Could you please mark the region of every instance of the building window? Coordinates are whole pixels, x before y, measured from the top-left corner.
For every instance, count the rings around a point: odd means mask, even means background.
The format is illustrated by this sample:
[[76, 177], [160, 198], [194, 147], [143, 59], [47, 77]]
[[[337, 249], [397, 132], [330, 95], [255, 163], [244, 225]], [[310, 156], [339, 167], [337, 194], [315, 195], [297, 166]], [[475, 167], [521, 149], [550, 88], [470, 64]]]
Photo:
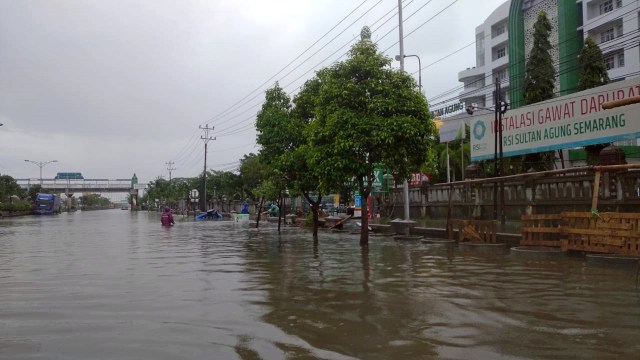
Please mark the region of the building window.
[[618, 63], [619, 67], [624, 67], [624, 52], [623, 52], [618, 55]]
[[609, 28], [601, 33], [601, 43], [603, 43], [614, 39], [615, 37], [613, 28]]
[[502, 23], [502, 24], [496, 26], [495, 31], [495, 33], [494, 37], [496, 37], [505, 33], [506, 28], [506, 24]]
[[506, 48], [504, 47], [499, 49], [498, 49], [496, 53], [496, 58], [498, 59], [504, 57], [506, 54]]
[[503, 82], [507, 80], [508, 76], [508, 72], [506, 68], [494, 73], [494, 78], [496, 78], [499, 80], [497, 81]]
[[613, 0], [606, 0], [599, 5], [600, 15], [613, 11]]
[[622, 0], [616, 0], [616, 7], [618, 8], [622, 7]]
[[615, 68], [615, 57], [612, 55], [604, 58], [604, 60], [605, 66], [607, 70], [611, 70]]

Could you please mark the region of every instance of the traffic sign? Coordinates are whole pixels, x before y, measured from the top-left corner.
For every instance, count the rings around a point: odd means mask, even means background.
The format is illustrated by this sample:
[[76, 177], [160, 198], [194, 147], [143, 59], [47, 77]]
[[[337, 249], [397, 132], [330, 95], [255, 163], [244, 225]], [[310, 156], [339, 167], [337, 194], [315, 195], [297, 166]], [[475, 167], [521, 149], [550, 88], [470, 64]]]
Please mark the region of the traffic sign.
[[199, 191], [196, 189], [192, 189], [190, 192], [190, 198], [194, 201], [199, 198]]
[[383, 175], [383, 169], [377, 168], [375, 170], [374, 168], [373, 176], [374, 174], [372, 185], [374, 187], [382, 187]]

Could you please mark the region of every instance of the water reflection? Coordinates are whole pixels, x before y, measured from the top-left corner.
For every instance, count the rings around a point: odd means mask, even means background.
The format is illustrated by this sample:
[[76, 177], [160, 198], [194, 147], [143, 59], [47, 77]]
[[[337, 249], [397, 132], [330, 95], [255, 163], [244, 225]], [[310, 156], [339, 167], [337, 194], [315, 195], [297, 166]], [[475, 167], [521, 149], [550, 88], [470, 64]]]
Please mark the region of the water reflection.
[[395, 358], [426, 359], [514, 359], [633, 358], [640, 348], [637, 342], [640, 331], [636, 268], [587, 263], [581, 256], [546, 259], [517, 258], [507, 253], [485, 253], [462, 247], [412, 242], [405, 243], [382, 237], [372, 238], [369, 247], [359, 247], [357, 234], [321, 232], [317, 243], [306, 230], [284, 228], [281, 234], [269, 223], [257, 230], [229, 222], [195, 222], [182, 218], [172, 229], [161, 228], [156, 214], [117, 211], [81, 212], [53, 217], [0, 220], [0, 358], [82, 359], [99, 357], [149, 359], [192, 359], [209, 358], [234, 359], [386, 359]]

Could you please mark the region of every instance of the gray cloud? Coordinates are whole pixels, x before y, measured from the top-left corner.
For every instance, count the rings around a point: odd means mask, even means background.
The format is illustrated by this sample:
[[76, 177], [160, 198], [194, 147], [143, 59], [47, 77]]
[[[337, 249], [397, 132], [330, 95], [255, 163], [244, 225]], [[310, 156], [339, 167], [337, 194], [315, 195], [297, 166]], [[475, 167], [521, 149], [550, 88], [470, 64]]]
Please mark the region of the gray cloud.
[[[144, 182], [167, 174], [165, 161], [176, 160], [174, 176], [195, 176], [202, 168], [202, 145], [197, 125], [208, 123], [216, 127], [217, 140], [210, 143], [209, 168], [229, 168], [246, 153], [256, 152], [253, 119], [263, 97], [264, 87], [231, 111], [220, 114], [272, 76], [334, 25], [360, 2], [295, 0], [251, 1], [70, 1], [0, 0], [0, 122], [5, 124], [0, 130], [0, 172], [19, 178], [36, 176], [38, 168], [22, 159], [45, 160], [56, 159], [60, 162], [47, 166], [44, 176], [52, 177], [58, 171], [80, 171], [90, 177], [123, 178], [136, 172]], [[475, 28], [501, 1], [459, 3], [405, 39], [406, 52], [420, 55], [424, 66], [472, 41]], [[271, 81], [280, 80], [287, 91], [295, 91], [313, 72], [302, 75], [318, 63], [326, 67], [348, 48], [328, 56], [360, 32], [362, 25], [371, 25], [398, 3], [393, 0], [385, 0], [352, 26], [344, 28], [356, 18], [355, 14], [294, 65], [305, 59], [340, 31], [344, 32], [316, 55], [286, 77], [289, 68]], [[432, 96], [458, 86], [457, 72], [473, 64], [473, 46], [463, 52], [422, 72], [426, 95]], [[405, 33], [410, 32], [450, 2], [434, 1], [406, 22]], [[399, 39], [396, 30], [380, 41], [380, 49], [385, 49]], [[374, 40], [398, 24], [394, 18], [374, 34]], [[405, 17], [426, 2], [417, 0], [405, 9]], [[405, 70], [413, 73], [419, 67], [408, 58]], [[356, 14], [361, 14], [376, 3], [370, 0]], [[388, 51], [389, 57], [397, 53], [397, 45]]]

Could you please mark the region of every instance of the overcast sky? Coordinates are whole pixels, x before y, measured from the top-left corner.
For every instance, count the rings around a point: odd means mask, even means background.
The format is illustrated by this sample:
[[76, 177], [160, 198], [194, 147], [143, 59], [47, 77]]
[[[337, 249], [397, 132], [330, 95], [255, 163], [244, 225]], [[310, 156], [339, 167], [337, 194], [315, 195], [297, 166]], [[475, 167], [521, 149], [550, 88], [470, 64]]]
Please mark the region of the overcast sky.
[[[255, 116], [264, 98], [264, 91], [277, 81], [292, 95], [317, 70], [341, 58], [358, 36], [362, 25], [370, 26], [381, 50], [391, 57], [398, 53], [397, 0], [159, 0], [137, 1], [105, 0], [0, 0], [0, 124], [0, 173], [19, 178], [38, 178], [39, 167], [23, 160], [58, 161], [43, 167], [43, 178], [52, 178], [58, 172], [81, 172], [87, 178], [129, 178], [136, 172], [141, 182], [169, 176], [166, 163], [174, 161], [172, 177], [192, 177], [202, 171], [204, 147], [198, 127], [208, 124], [216, 129], [209, 135], [218, 139], [209, 143], [208, 169], [234, 171], [243, 155], [260, 150], [255, 145]], [[404, 5], [405, 53], [419, 55], [424, 67], [474, 41], [476, 28], [503, 0], [405, 0]], [[475, 64], [474, 45], [422, 71], [423, 85], [428, 99], [462, 85], [457, 80], [458, 72]], [[405, 67], [410, 74], [418, 71], [417, 59], [408, 58]], [[342, 20], [340, 24], [311, 48], [306, 50]]]

